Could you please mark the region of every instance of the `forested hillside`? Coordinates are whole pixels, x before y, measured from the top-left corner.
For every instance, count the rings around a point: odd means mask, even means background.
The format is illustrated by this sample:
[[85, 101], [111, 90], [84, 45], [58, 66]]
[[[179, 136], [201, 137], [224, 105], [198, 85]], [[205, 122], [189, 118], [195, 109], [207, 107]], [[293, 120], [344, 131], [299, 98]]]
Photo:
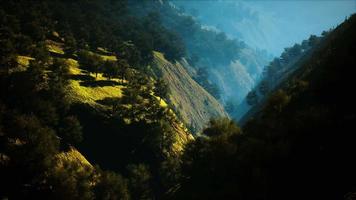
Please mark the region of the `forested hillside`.
[[248, 92], [243, 102], [238, 107], [232, 108], [235, 109], [245, 110], [245, 112], [231, 112], [233, 118], [238, 120], [242, 124], [252, 115], [258, 111], [268, 98], [270, 94], [277, 90], [281, 84], [286, 80], [310, 58], [314, 51], [317, 51], [323, 45], [323, 41], [331, 30], [329, 32], [325, 31], [322, 32], [321, 36], [311, 35], [307, 40], [303, 40], [301, 44], [296, 44], [291, 47], [286, 48], [280, 56], [280, 57], [275, 58], [265, 67], [260, 81], [256, 84], [252, 90]]
[[[154, 60], [153, 51], [161, 51], [171, 62], [184, 56], [184, 44], [180, 42], [178, 37], [150, 18], [137, 18], [128, 13], [125, 1], [43, 1], [1, 1], [1, 14], [0, 41], [1, 45], [0, 76], [1, 87], [0, 112], [0, 170], [1, 182], [0, 197], [12, 199], [153, 199], [164, 195], [174, 184], [176, 160], [181, 153], [185, 144], [194, 139], [167, 102], [168, 93], [165, 81], [154, 78], [149, 71], [149, 65]], [[151, 27], [146, 24], [156, 23]]]
[[174, 109], [178, 111], [179, 117], [193, 133], [198, 133], [205, 128], [210, 119], [224, 117], [228, 117], [228, 115], [218, 101], [189, 76], [187, 69], [191, 67], [188, 62], [184, 59], [173, 64], [166, 60], [161, 53], [156, 52], [153, 66], [157, 74], [161, 74], [162, 79], [169, 84], [166, 85], [170, 92], [167, 98], [169, 103], [173, 105]]
[[203, 132], [206, 137], [198, 138], [187, 146], [183, 159], [182, 172], [184, 177], [178, 197], [182, 199], [306, 199], [353, 199], [355, 195], [355, 164], [352, 159], [356, 151], [354, 143], [355, 139], [355, 97], [350, 92], [354, 89], [353, 77], [355, 73], [356, 59], [356, 37], [356, 16], [354, 15], [324, 37], [315, 51], [291, 74], [280, 85], [267, 99], [260, 110], [240, 129], [232, 122], [228, 120], [213, 121], [210, 126]]
[[174, 1], [145, 1], [139, 3], [136, 1], [129, 1], [129, 7], [137, 16], [143, 16], [149, 13], [157, 18], [161, 17], [162, 24], [169, 30], [176, 32], [182, 39], [186, 47], [186, 56], [187, 60], [191, 66], [188, 70], [195, 80], [224, 105], [233, 103], [234, 108], [238, 105], [259, 79], [262, 73], [264, 66], [268, 64], [270, 57], [265, 51], [253, 49], [237, 38], [230, 38], [223, 32], [210, 29], [200, 22], [193, 16], [188, 14], [176, 6]]
[[268, 58], [264, 53], [250, 48], [241, 41], [227, 37], [224, 33], [210, 30], [166, 0], [76, 0], [22, 0], [10, 1], [0, 0], [0, 199], [113, 199], [327, 199], [351, 199], [356, 193], [354, 154], [355, 97], [352, 96], [356, 46], [356, 15], [351, 17], [338, 27], [319, 38], [314, 36], [302, 43], [286, 50], [281, 57], [271, 62], [266, 69], [262, 82], [257, 86], [258, 94], [248, 98], [253, 111], [247, 115], [243, 128], [230, 120], [221, 103], [233, 110], [257, 81]]

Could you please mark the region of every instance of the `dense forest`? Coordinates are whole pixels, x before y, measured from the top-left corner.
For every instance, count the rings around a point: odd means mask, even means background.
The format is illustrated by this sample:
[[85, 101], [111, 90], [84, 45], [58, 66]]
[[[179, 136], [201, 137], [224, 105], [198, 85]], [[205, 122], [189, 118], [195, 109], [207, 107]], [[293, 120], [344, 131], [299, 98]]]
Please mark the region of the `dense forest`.
[[[176, 34], [164, 28], [153, 14], [139, 19], [129, 14], [125, 1], [29, 1], [1, 1], [1, 69], [0, 73], [1, 87], [1, 187], [0, 198], [21, 199], [35, 198], [47, 199], [152, 199], [163, 194], [169, 188], [172, 177], [170, 166], [177, 154], [172, 146], [176, 139], [173, 129], [181, 124], [170, 109], [161, 105], [168, 93], [166, 83], [161, 80], [154, 80], [146, 73], [148, 65], [153, 60], [153, 51], [163, 52], [168, 60], [180, 59], [184, 54], [184, 46]], [[72, 99], [70, 89], [74, 83], [81, 83], [77, 89], [111, 87], [118, 90], [108, 91], [117, 93], [115, 97], [97, 100], [94, 106], [89, 103], [78, 103]], [[93, 164], [87, 164], [84, 157], [76, 150], [77, 148], [93, 160]], [[101, 164], [105, 170], [98, 166], [94, 164]], [[118, 99], [119, 93], [122, 93], [122, 98]], [[109, 169], [116, 172], [105, 171]], [[91, 89], [95, 92], [100, 90]]]
[[210, 126], [203, 133], [209, 137], [197, 138], [194, 142], [187, 146], [183, 159], [182, 171], [188, 177], [182, 185], [182, 198], [218, 199], [222, 198], [237, 199], [353, 199], [355, 183], [354, 163], [351, 159], [356, 151], [353, 141], [355, 140], [355, 112], [354, 97], [347, 92], [353, 89], [352, 77], [355, 71], [355, 47], [356, 19], [354, 15], [326, 36], [309, 58], [303, 61], [298, 69], [293, 73], [268, 95], [267, 101], [258, 106], [259, 110], [254, 116], [249, 118], [241, 130], [231, 122], [227, 120], [213, 121]]
[[[226, 83], [225, 79], [221, 84], [218, 80], [221, 76], [225, 77], [235, 73], [242, 79], [242, 75], [254, 80], [248, 83], [258, 80], [260, 71], [270, 58], [265, 51], [251, 48], [242, 41], [235, 38], [228, 37], [224, 32], [213, 30], [206, 27], [192, 15], [188, 14], [185, 10], [178, 7], [173, 3], [169, 1], [129, 1], [129, 7], [136, 16], [142, 17], [150, 13], [155, 13], [156, 16], [161, 16], [161, 22], [165, 28], [176, 33], [181, 38], [185, 45], [186, 51], [185, 57], [191, 66], [189, 70], [196, 81], [203, 86], [206, 90], [223, 103], [231, 98], [234, 100], [239, 101], [246, 89], [240, 82]], [[235, 72], [234, 67], [229, 67], [236, 61], [240, 62], [244, 71], [246, 70], [245, 75], [240, 72]], [[223, 91], [226, 86], [236, 91]], [[234, 76], [232, 79], [239, 78]], [[229, 74], [224, 74], [225, 71]], [[230, 93], [228, 96], [226, 93]]]
[[[307, 40], [303, 40], [301, 44], [294, 44], [293, 46], [285, 48], [280, 57], [275, 58], [265, 67], [260, 80], [256, 84], [246, 95], [245, 100], [239, 105], [234, 104], [234, 102], [228, 102], [231, 104], [227, 109], [231, 117], [240, 121], [240, 123], [244, 123], [248, 116], [252, 115], [259, 109], [260, 109], [258, 105], [263, 105], [268, 98], [270, 94], [278, 88], [281, 83], [290, 77], [291, 74], [296, 70], [303, 64], [305, 60], [309, 59], [313, 52], [317, 50], [327, 35], [331, 30], [327, 31], [323, 31], [321, 36], [311, 35]], [[244, 110], [248, 113], [241, 112], [241, 110]], [[236, 111], [240, 110], [240, 112]]]
[[356, 176], [353, 158], [355, 154], [355, 99], [352, 94], [356, 46], [356, 15], [352, 16], [336, 28], [324, 33], [322, 37], [313, 36], [299, 44], [287, 49], [267, 66], [261, 82], [247, 97], [253, 112], [246, 116], [242, 128], [228, 118], [212, 119], [205, 129], [193, 136], [190, 130], [182, 123], [178, 113], [169, 100], [169, 84], [152, 70], [155, 52], [159, 52], [172, 64], [186, 59], [193, 69], [191, 75], [208, 91], [219, 99], [218, 87], [209, 80], [210, 69], [242, 59], [247, 47], [243, 42], [228, 38], [225, 34], [204, 29], [191, 16], [183, 15], [166, 1], [84, 0], [73, 1], [61, 0], [26, 0], [8, 1], [0, 0], [0, 194], [0, 199], [351, 199], [355, 196]]

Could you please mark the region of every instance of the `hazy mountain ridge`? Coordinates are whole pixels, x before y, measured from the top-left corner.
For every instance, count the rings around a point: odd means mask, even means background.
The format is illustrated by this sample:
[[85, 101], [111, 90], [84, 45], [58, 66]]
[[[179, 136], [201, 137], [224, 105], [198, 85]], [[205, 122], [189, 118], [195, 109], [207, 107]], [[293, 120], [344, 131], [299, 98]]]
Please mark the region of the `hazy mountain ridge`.
[[285, 82], [289, 80], [291, 76], [303, 66], [313, 56], [314, 52], [320, 50], [323, 46], [325, 44], [325, 40], [332, 30], [327, 31], [323, 31], [320, 37], [312, 35], [307, 39], [300, 44], [295, 44], [294, 46], [285, 48], [284, 52], [280, 56], [273, 59], [264, 69], [263, 75], [258, 83], [249, 91], [244, 100], [239, 106], [239, 110], [244, 110], [244, 112], [235, 112], [234, 118], [238, 120], [243, 124], [252, 115], [258, 112], [258, 109], [261, 109], [261, 105], [265, 104], [271, 94], [279, 89]]
[[[204, 132], [205, 137], [198, 138], [188, 146], [183, 162], [184, 176], [188, 177], [181, 186], [180, 198], [189, 199], [275, 199], [339, 199], [353, 199], [356, 193], [355, 188], [355, 163], [350, 158], [354, 156], [356, 151], [354, 143], [356, 137], [355, 125], [356, 119], [355, 96], [349, 93], [354, 90], [354, 79], [356, 59], [356, 15], [353, 15], [325, 37], [317, 49], [299, 65], [297, 70], [292, 73], [279, 85], [278, 90], [271, 93], [255, 115], [250, 118], [241, 130], [229, 121], [217, 120]], [[213, 166], [207, 170], [202, 166]], [[197, 160], [191, 164], [190, 160]]]
[[[194, 70], [187, 69], [192, 77], [199, 77], [195, 80], [199, 80], [200, 70], [202, 69], [206, 71], [208, 75], [203, 79], [208, 79], [208, 83], [202, 81], [197, 83], [202, 85], [205, 89], [223, 104], [229, 101], [233, 101], [238, 104], [259, 79], [263, 68], [271, 58], [265, 51], [257, 50], [251, 48], [242, 41], [238, 39], [228, 37], [224, 32], [207, 29], [201, 22], [197, 21], [195, 17], [181, 10], [176, 6], [174, 1], [166, 1], [159, 3], [156, 1], [149, 1], [145, 4], [133, 4], [132, 9], [137, 12], [139, 16], [154, 12], [159, 14], [162, 22], [168, 29], [176, 32], [183, 40], [186, 46], [187, 52], [186, 59], [190, 64]], [[227, 74], [229, 76], [224, 78]]]
[[239, 38], [254, 48], [265, 49], [270, 54], [277, 56], [282, 52], [285, 47], [301, 41], [311, 34], [318, 34], [322, 31], [336, 26], [342, 22], [345, 17], [355, 12], [356, 6], [354, 1], [330, 1], [326, 2], [316, 1], [287, 1], [283, 2], [273, 1], [224, 1], [206, 0], [203, 5], [200, 1], [179, 0], [174, 2], [177, 6], [181, 10], [195, 16], [201, 22], [218, 30], [226, 32], [228, 36]]

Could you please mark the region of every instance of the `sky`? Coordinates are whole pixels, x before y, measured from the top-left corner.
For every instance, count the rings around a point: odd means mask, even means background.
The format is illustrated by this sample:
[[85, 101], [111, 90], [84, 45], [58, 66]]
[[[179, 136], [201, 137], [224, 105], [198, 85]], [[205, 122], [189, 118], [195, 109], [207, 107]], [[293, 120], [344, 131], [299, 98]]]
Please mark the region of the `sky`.
[[[310, 34], [320, 35], [323, 30], [327, 30], [336, 26], [344, 21], [346, 16], [356, 12], [356, 0], [314, 0], [304, 1], [290, 0], [288, 1], [244, 1], [245, 5], [258, 15], [257, 28], [261, 38], [265, 38], [266, 42], [255, 40], [257, 38], [245, 36], [246, 43], [261, 48], [266, 49], [271, 53], [279, 55], [285, 47], [290, 46], [297, 42], [300, 42], [304, 39], [308, 38]], [[246, 20], [240, 23], [242, 28], [246, 28], [246, 25], [250, 25]]]
[[179, 4], [184, 6], [188, 12], [194, 13], [202, 23], [211, 26], [227, 33], [230, 37], [239, 39], [243, 41], [253, 48], [265, 49], [269, 53], [275, 56], [279, 56], [284, 48], [291, 46], [296, 43], [300, 43], [303, 39], [307, 39], [311, 34], [320, 35], [323, 30], [328, 30], [336, 26], [344, 21], [346, 17], [353, 13], [356, 13], [356, 0], [263, 0], [246, 0], [242, 1], [220, 0], [189, 0], [191, 1], [179, 0]]

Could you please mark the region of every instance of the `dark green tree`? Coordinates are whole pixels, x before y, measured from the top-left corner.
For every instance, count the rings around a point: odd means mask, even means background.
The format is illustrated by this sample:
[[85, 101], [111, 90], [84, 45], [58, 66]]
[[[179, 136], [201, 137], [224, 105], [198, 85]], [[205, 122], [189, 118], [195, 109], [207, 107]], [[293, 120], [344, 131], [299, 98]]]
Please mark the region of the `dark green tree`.
[[129, 165], [127, 168], [129, 172], [129, 188], [131, 195], [132, 199], [153, 199], [151, 187], [151, 182], [152, 176], [148, 166], [147, 166], [143, 164], [140, 164], [136, 165]]
[[79, 120], [74, 116], [69, 116], [63, 119], [62, 125], [60, 129], [59, 135], [62, 136], [65, 141], [71, 144], [78, 144], [83, 140], [82, 131], [82, 127], [80, 124]]
[[128, 62], [126, 60], [120, 59], [119, 60], [117, 64], [118, 64], [118, 73], [120, 76], [122, 82], [123, 84], [124, 79], [125, 79], [128, 72], [129, 66]]
[[97, 77], [98, 73], [102, 70], [103, 64], [102, 58], [98, 55], [90, 52], [89, 51], [81, 50], [78, 55], [80, 64], [81, 64], [84, 69], [85, 69], [90, 73], [94, 73], [97, 79]]
[[130, 198], [130, 193], [129, 193], [127, 180], [125, 179], [120, 175], [116, 173], [108, 171], [105, 171], [99, 170], [99, 177], [98, 175], [99, 180], [97, 184], [95, 185], [94, 190], [96, 198], [96, 199], [109, 200], [114, 200], [118, 199], [123, 200], [129, 200]]
[[269, 91], [270, 90], [268, 80], [262, 80], [259, 85], [259, 91], [262, 95], [266, 95]]
[[109, 81], [112, 78], [118, 77], [118, 76], [120, 73], [120, 68], [117, 62], [110, 61], [106, 61], [104, 65], [103, 72], [106, 77], [108, 77]]
[[256, 105], [258, 102], [258, 96], [256, 92], [257, 91], [252, 90], [254, 91], [250, 91], [247, 95], [246, 99], [248, 104], [251, 106]]
[[158, 95], [160, 102], [162, 98], [165, 99], [168, 97], [169, 89], [169, 87], [163, 79], [159, 79], [155, 82], [154, 87], [154, 91], [156, 96], [157, 94], [157, 97]]

